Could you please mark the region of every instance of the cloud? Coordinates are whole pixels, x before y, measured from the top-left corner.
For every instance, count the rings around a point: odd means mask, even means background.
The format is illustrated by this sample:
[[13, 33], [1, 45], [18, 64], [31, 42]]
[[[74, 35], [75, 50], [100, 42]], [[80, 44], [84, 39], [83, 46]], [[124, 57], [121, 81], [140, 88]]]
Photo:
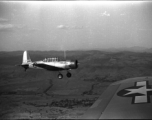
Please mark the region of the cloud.
[[70, 27], [63, 25], [58, 25], [57, 28], [60, 29], [68, 29]]
[[119, 14], [122, 16], [123, 16], [126, 14], [124, 13]]
[[82, 29], [84, 27], [80, 26], [70, 26], [62, 25], [58, 25], [57, 28], [60, 29]]
[[109, 17], [110, 16], [109, 12], [108, 14], [106, 10], [104, 13], [101, 13], [101, 16], [108, 16]]
[[1, 18], [0, 17], [0, 22], [7, 22], [8, 20], [9, 19]]
[[22, 24], [17, 24], [13, 26], [16, 28], [21, 29], [27, 26], [24, 25]]
[[32, 31], [40, 31], [40, 29], [36, 28], [30, 28], [27, 30]]
[[151, 31], [152, 29], [137, 29], [140, 31]]
[[0, 30], [10, 30], [15, 27], [14, 26], [13, 24], [12, 24], [0, 24]]
[[25, 26], [26, 25], [18, 24], [11, 24], [7, 23], [9, 24], [0, 24], [0, 31], [11, 31], [24, 28]]
[[7, 23], [9, 24], [0, 24], [0, 32], [6, 32], [10, 31], [8, 32], [12, 31], [11, 32], [16, 30], [20, 30], [24, 28], [25, 26], [26, 25], [18, 24], [13, 24]]
[[21, 24], [0, 24], [0, 32], [6, 32], [10, 31], [8, 32], [13, 31], [21, 30], [26, 31], [31, 31], [29, 32], [33, 31], [31, 32], [35, 31], [39, 31], [41, 29], [29, 27], [25, 26], [27, 25]]

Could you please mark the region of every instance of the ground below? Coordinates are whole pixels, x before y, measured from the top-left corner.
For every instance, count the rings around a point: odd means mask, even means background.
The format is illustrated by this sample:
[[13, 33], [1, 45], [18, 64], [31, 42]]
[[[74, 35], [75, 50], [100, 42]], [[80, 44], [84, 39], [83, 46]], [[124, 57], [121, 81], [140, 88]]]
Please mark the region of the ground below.
[[[57, 78], [58, 73], [44, 70], [38, 70], [28, 69], [25, 73], [23, 68], [14, 65], [22, 63], [22, 51], [17, 51], [15, 52], [0, 52], [0, 119], [35, 119], [47, 118], [50, 119], [74, 119], [80, 118], [85, 112], [97, 99], [111, 83], [122, 80], [128, 78], [135, 77], [148, 76], [152, 76], [152, 53], [121, 52], [117, 52], [115, 53], [111, 52], [95, 51], [67, 51], [67, 58], [73, 60], [77, 59], [80, 63], [78, 69], [71, 71], [73, 77], [69, 78], [66, 77], [66, 71], [61, 72], [65, 78], [61, 79]], [[32, 61], [40, 60], [47, 57], [58, 57], [62, 58], [62, 52], [57, 51], [41, 52], [34, 51], [30, 51], [30, 54]]]

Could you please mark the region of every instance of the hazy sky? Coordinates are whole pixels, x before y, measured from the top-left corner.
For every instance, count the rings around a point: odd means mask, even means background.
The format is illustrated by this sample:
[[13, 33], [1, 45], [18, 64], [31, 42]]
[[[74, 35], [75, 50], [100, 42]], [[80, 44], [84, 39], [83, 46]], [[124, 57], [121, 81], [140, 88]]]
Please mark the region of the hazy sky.
[[112, 2], [90, 1], [66, 1], [68, 2], [63, 1], [37, 2], [31, 1], [21, 2], [8, 2], [0, 2], [0, 51], [25, 50], [68, 50], [91, 49], [108, 48], [115, 47], [113, 48], [126, 47], [139, 46], [148, 47], [152, 47], [152, 2], [122, 2], [116, 1]]

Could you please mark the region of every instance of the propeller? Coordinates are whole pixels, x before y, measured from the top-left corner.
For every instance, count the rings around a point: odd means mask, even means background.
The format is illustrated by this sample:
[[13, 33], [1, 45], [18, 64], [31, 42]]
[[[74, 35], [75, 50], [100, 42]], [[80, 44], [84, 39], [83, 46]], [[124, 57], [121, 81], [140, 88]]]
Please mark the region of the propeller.
[[75, 64], [77, 69], [78, 67], [79, 63], [80, 64], [77, 59], [76, 61], [75, 59]]

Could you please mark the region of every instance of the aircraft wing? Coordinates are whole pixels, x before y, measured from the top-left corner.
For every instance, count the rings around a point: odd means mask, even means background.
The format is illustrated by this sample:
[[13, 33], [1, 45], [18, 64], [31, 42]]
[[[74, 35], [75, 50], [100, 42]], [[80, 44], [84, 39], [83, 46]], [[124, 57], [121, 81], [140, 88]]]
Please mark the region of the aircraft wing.
[[63, 70], [65, 69], [61, 66], [56, 66], [51, 64], [37, 63], [33, 65], [40, 68], [45, 68], [43, 69], [54, 71]]
[[138, 77], [136, 78], [132, 78], [116, 82], [110, 85], [97, 100], [87, 111], [83, 116], [82, 118], [85, 119], [152, 119], [152, 77]]

